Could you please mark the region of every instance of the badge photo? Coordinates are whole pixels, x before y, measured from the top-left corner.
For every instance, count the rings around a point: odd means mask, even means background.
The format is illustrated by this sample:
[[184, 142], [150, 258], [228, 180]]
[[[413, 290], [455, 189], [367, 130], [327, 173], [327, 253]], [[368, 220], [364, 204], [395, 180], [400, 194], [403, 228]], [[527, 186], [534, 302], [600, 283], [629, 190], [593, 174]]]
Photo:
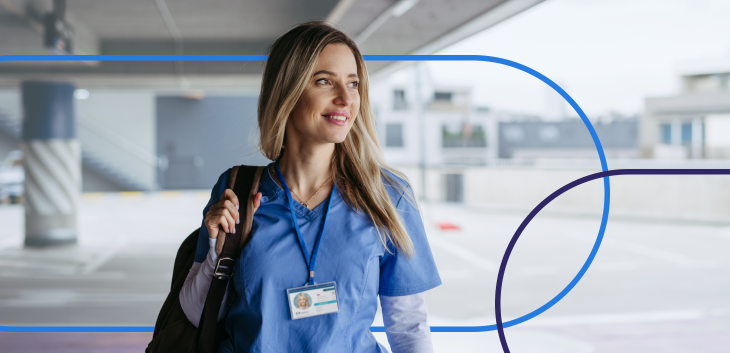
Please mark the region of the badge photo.
[[288, 289], [287, 294], [291, 316], [293, 320], [315, 316], [335, 313], [339, 311], [337, 302], [336, 285], [334, 281], [325, 283]]

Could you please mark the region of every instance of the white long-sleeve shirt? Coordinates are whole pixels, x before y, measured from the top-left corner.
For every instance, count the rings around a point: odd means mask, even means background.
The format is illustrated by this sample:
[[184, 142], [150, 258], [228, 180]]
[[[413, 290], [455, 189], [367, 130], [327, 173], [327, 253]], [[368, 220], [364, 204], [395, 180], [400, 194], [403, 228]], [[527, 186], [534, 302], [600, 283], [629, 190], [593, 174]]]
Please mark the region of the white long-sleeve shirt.
[[[382, 309], [385, 331], [393, 353], [433, 353], [430, 328], [427, 322], [427, 306], [425, 300], [425, 292], [403, 296], [379, 296]], [[203, 310], [217, 260], [216, 247], [217, 239], [209, 238], [210, 247], [204, 263], [194, 263], [189, 272], [179, 296], [182, 308], [189, 320], [197, 327]], [[218, 317], [219, 322], [225, 315], [228, 307], [227, 302], [228, 290], [226, 290]]]

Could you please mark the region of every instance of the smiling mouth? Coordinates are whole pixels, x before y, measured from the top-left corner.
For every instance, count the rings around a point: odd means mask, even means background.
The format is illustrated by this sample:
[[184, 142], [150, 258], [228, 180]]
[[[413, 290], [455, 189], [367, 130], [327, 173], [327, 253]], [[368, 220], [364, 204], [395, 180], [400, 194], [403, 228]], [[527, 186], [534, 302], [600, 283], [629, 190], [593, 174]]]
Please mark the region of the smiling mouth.
[[338, 121], [345, 122], [347, 119], [347, 117], [339, 115], [322, 115], [330, 119]]

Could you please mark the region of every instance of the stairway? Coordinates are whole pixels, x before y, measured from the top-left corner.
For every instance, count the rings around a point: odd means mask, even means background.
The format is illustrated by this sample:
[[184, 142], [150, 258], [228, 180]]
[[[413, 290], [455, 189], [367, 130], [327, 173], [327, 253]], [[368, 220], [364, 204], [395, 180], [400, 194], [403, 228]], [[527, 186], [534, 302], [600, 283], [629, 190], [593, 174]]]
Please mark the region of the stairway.
[[[87, 168], [106, 178], [126, 190], [133, 191], [150, 191], [158, 189], [156, 183], [151, 178], [142, 176], [137, 173], [130, 172], [117, 167], [110, 161], [102, 157], [96, 150], [102, 150], [106, 147], [115, 149], [120, 153], [126, 153], [126, 158], [138, 158], [140, 164], [150, 167], [156, 167], [156, 157], [149, 152], [143, 151], [139, 148], [117, 136], [112, 136], [113, 133], [106, 131], [102, 128], [91, 123], [77, 120], [78, 129], [84, 131], [83, 135], [79, 133], [82, 150], [82, 167]], [[19, 120], [12, 119], [4, 112], [0, 110], [0, 129], [19, 141], [21, 137], [21, 125]], [[81, 136], [87, 136], [86, 140], [94, 140], [87, 141]]]

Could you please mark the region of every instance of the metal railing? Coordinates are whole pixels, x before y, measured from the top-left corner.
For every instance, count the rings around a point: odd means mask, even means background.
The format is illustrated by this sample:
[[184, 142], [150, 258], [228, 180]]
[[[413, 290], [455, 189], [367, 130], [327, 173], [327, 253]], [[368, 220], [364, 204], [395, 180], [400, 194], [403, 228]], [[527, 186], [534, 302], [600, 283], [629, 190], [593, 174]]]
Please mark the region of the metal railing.
[[89, 164], [93, 165], [106, 176], [128, 188], [139, 190], [157, 190], [156, 175], [158, 164], [158, 158], [154, 154], [103, 125], [87, 118], [77, 117], [77, 133], [82, 146], [85, 161]]
[[[82, 146], [83, 164], [126, 189], [135, 190], [157, 190], [156, 174], [159, 163], [157, 156], [117, 133], [102, 124], [89, 119], [77, 117], [77, 134]], [[20, 119], [0, 110], [0, 129], [20, 140], [22, 131], [22, 125]]]

